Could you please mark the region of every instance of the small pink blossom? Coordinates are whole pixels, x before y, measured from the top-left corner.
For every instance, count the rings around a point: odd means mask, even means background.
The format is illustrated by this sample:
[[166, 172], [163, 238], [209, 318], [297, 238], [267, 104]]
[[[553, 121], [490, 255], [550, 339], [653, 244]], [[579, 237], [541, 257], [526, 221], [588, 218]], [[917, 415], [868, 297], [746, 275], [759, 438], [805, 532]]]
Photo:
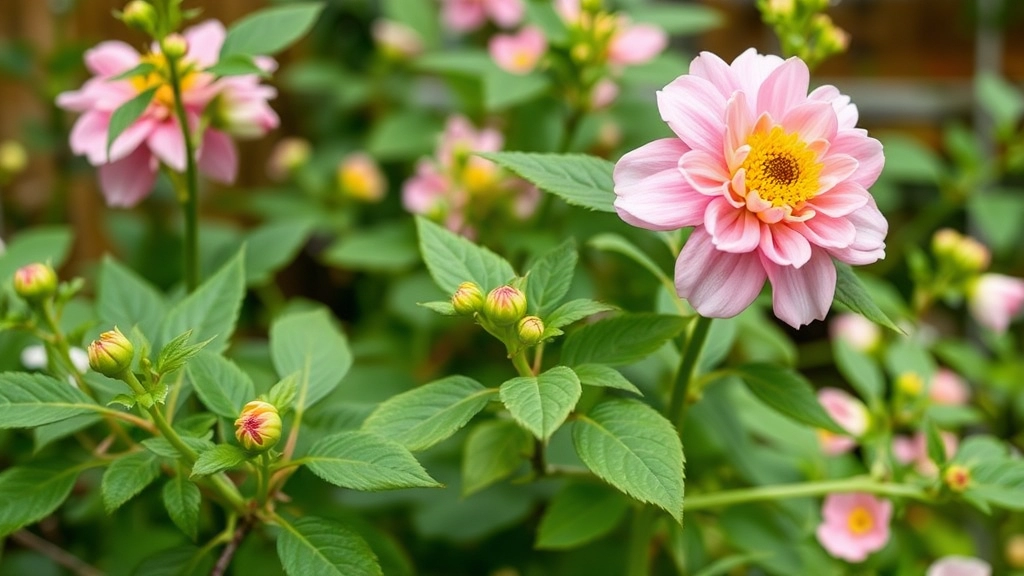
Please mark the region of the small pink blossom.
[[968, 307], [975, 320], [980, 324], [998, 333], [1002, 333], [1006, 331], [1012, 320], [1021, 310], [1024, 305], [1024, 280], [1000, 274], [988, 273], [980, 275], [968, 292]]
[[875, 349], [880, 342], [882, 337], [880, 328], [874, 323], [859, 314], [853, 313], [843, 313], [832, 319], [829, 327], [830, 335], [833, 340], [843, 340], [855, 350], [866, 353]]
[[945, 405], [960, 406], [966, 404], [970, 397], [970, 389], [965, 381], [956, 373], [946, 368], [940, 368], [933, 377], [929, 390], [929, 397], [935, 404]]
[[645, 64], [660, 54], [668, 46], [668, 37], [664, 30], [654, 25], [648, 24], [633, 24], [625, 17], [619, 19], [616, 32], [610, 42], [608, 49], [608, 60], [613, 65], [621, 66]]
[[489, 42], [489, 51], [492, 59], [503, 69], [514, 74], [527, 74], [535, 69], [540, 59], [547, 50], [547, 42], [543, 33], [539, 28], [532, 26], [527, 26], [515, 34], [498, 34], [492, 37]]
[[625, 222], [655, 231], [695, 227], [677, 260], [675, 279], [678, 294], [706, 317], [733, 317], [755, 300], [766, 280], [772, 284], [774, 314], [794, 328], [825, 317], [835, 294], [836, 270], [831, 259], [861, 266], [883, 258], [888, 224], [866, 189], [876, 181], [884, 162], [881, 144], [856, 127], [857, 108], [833, 86], [822, 86], [809, 93], [809, 71], [802, 59], [760, 55], [750, 48], [729, 64], [707, 51], [693, 61], [688, 75], [681, 76], [658, 93], [659, 110], [677, 138], [656, 140], [621, 157], [614, 171], [616, 210]]
[[816, 535], [819, 542], [831, 556], [855, 563], [863, 562], [870, 554], [883, 548], [890, 538], [889, 525], [892, 512], [892, 503], [887, 500], [879, 499], [868, 493], [849, 493], [847, 494], [831, 494], [825, 498], [822, 510], [823, 521], [816, 530]]
[[818, 393], [818, 400], [832, 419], [851, 435], [841, 436], [823, 429], [818, 431], [819, 441], [824, 453], [831, 456], [841, 454], [852, 450], [857, 444], [855, 438], [861, 436], [867, 431], [869, 424], [869, 417], [867, 409], [859, 400], [842, 390], [834, 388], [822, 388]]
[[[918, 432], [911, 437], [905, 436], [894, 436], [892, 446], [893, 456], [898, 463], [905, 465], [913, 464], [916, 470], [920, 475], [929, 477], [934, 476], [938, 473], [938, 467], [929, 457], [927, 447], [927, 439], [924, 433]], [[947, 458], [952, 458], [957, 452], [959, 441], [958, 437], [954, 434], [943, 430], [940, 434]]]
[[610, 106], [615, 100], [619, 93], [619, 87], [614, 81], [606, 77], [598, 81], [592, 90], [591, 99], [591, 108], [595, 110], [599, 110]]
[[523, 19], [525, 8], [522, 0], [442, 0], [442, 21], [448, 29], [457, 32], [469, 32], [481, 28], [488, 19], [503, 28], [512, 28], [519, 24]]
[[933, 563], [928, 569], [925, 576], [991, 576], [992, 572], [991, 565], [984, 561], [978, 558], [959, 556], [946, 556]]

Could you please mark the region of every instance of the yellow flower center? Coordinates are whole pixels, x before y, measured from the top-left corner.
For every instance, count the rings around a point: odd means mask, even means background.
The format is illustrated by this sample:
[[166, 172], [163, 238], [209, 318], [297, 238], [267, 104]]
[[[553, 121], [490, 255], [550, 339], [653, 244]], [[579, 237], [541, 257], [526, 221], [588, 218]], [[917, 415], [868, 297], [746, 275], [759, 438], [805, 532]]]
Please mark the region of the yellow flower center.
[[462, 172], [462, 182], [466, 189], [472, 194], [483, 194], [487, 192], [495, 186], [498, 179], [497, 168], [488, 161], [484, 162], [479, 162], [469, 161]]
[[799, 204], [812, 198], [819, 190], [819, 177], [822, 166], [817, 153], [806, 145], [796, 133], [787, 133], [778, 125], [767, 132], [754, 132], [746, 142], [752, 148], [741, 167], [745, 169], [745, 183], [748, 190], [757, 192], [759, 197], [777, 207], [784, 206], [795, 207]]
[[533, 66], [534, 57], [529, 51], [523, 50], [517, 50], [513, 56], [513, 66], [519, 70], [527, 70]]
[[864, 506], [858, 506], [851, 511], [847, 520], [849, 530], [852, 534], [857, 536], [865, 534], [873, 528], [874, 520], [870, 512]]
[[[151, 53], [141, 57], [141, 63], [154, 65], [154, 69], [149, 74], [133, 76], [130, 80], [135, 88], [139, 93], [157, 86], [156, 92], [152, 100], [170, 109], [174, 107], [174, 98], [173, 89], [170, 82], [169, 65], [167, 58], [161, 53]], [[195, 82], [197, 77], [196, 68], [185, 61], [179, 61], [178, 68], [182, 92], [187, 91]]]

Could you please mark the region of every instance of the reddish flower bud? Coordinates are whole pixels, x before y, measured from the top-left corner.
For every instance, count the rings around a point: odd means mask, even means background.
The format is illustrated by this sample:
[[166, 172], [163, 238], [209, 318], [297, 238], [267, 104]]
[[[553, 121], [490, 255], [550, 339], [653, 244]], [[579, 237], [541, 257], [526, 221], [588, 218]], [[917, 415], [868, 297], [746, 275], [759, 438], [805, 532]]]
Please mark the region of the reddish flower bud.
[[29, 302], [38, 302], [53, 296], [56, 292], [58, 281], [56, 273], [52, 267], [46, 264], [34, 263], [19, 268], [14, 275], [14, 289], [19, 296]]
[[269, 403], [257, 400], [247, 403], [235, 423], [236, 430], [235, 434], [238, 441], [246, 450], [254, 452], [263, 452], [273, 447], [279, 441], [281, 436], [282, 422], [276, 407]]
[[488, 294], [483, 306], [483, 313], [486, 318], [495, 325], [504, 326], [510, 325], [521, 319], [526, 314], [527, 304], [525, 293], [509, 285], [505, 285], [494, 289]]
[[90, 367], [97, 372], [109, 377], [118, 377], [130, 369], [134, 355], [134, 349], [132, 344], [116, 327], [111, 331], [103, 332], [88, 348], [87, 353]]
[[969, 469], [960, 465], [950, 465], [947, 469], [944, 475], [944, 481], [947, 487], [952, 491], [958, 493], [964, 492], [970, 484], [971, 476]]

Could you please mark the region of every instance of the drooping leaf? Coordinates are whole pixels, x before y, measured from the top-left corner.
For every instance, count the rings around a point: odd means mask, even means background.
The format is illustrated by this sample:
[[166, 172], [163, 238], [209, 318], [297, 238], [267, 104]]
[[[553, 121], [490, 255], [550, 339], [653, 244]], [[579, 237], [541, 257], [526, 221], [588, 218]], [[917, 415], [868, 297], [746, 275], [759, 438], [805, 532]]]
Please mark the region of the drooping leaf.
[[361, 537], [338, 522], [307, 515], [292, 522], [279, 522], [281, 529], [277, 542], [277, 552], [286, 573], [291, 576], [383, 576], [377, 557], [371, 548]]
[[521, 466], [524, 460], [532, 454], [533, 440], [529, 433], [511, 420], [493, 420], [476, 425], [470, 432], [466, 442], [462, 465], [462, 493], [466, 496], [478, 491], [508, 476]]
[[19, 466], [10, 468], [0, 473], [0, 502], [4, 503], [0, 508], [0, 537], [13, 533], [24, 526], [38, 521], [52, 513], [69, 495], [81, 470], [80, 467], [63, 468], [55, 464]]
[[895, 332], [902, 334], [903, 332], [878, 306], [871, 298], [863, 284], [849, 265], [835, 260], [837, 275], [835, 295], [835, 300], [853, 311], [858, 313], [872, 321]]
[[417, 216], [416, 220], [419, 233], [420, 249], [424, 260], [431, 275], [439, 287], [448, 294], [454, 293], [460, 283], [473, 280], [485, 291], [491, 290], [515, 278], [515, 272], [510, 264], [503, 258], [483, 247], [478, 246], [466, 239], [422, 217]]
[[233, 420], [237, 418], [245, 403], [255, 398], [254, 386], [250, 377], [230, 360], [218, 354], [203, 352], [193, 358], [187, 368], [189, 380], [203, 404], [217, 415]]
[[818, 428], [822, 428], [838, 434], [846, 434], [845, 430], [838, 426], [826, 412], [819, 402], [809, 382], [801, 375], [794, 370], [769, 364], [755, 363], [738, 366], [731, 370], [743, 379], [749, 390], [769, 407], [794, 420]]
[[576, 547], [601, 537], [613, 530], [621, 521], [630, 507], [629, 500], [619, 493], [603, 485], [587, 482], [573, 482], [566, 485], [554, 496], [540, 521], [537, 537], [536, 547], [540, 549], [566, 549]]
[[287, 5], [271, 7], [251, 13], [231, 25], [220, 51], [220, 61], [234, 55], [273, 55], [287, 48], [306, 34], [312, 27], [324, 6], [322, 3], [292, 3]]
[[535, 262], [528, 272], [528, 280], [526, 293], [529, 309], [535, 313], [543, 315], [558, 305], [570, 288], [578, 257], [574, 238], [569, 238], [559, 246], [548, 252]]
[[566, 339], [562, 354], [562, 362], [571, 366], [593, 363], [612, 365], [635, 362], [652, 353], [681, 332], [689, 320], [679, 316], [642, 313], [640, 314], [625, 314], [601, 320], [583, 327], [570, 334]]
[[352, 364], [352, 356], [346, 336], [335, 326], [329, 313], [325, 309], [292, 314], [279, 318], [271, 325], [270, 332], [271, 357], [275, 368], [280, 376], [297, 374], [296, 401], [296, 410], [305, 410], [327, 395], [340, 383]]
[[643, 395], [641, 391], [618, 371], [611, 367], [599, 364], [586, 364], [575, 367], [574, 369], [582, 385], [611, 388], [628, 391], [641, 396]]
[[610, 162], [594, 156], [576, 154], [558, 154], [515, 152], [492, 152], [480, 154], [532, 183], [545, 192], [555, 194], [571, 204], [594, 210], [606, 212], [615, 212], [613, 205], [614, 197], [612, 175], [614, 165]]
[[519, 377], [511, 379], [502, 384], [500, 388], [500, 397], [513, 418], [538, 438], [546, 442], [565, 420], [575, 407], [581, 395], [582, 391], [578, 377], [572, 370], [564, 366], [557, 366], [535, 377]]
[[182, 474], [175, 474], [165, 484], [162, 491], [162, 499], [169, 516], [176, 526], [192, 540], [196, 540], [197, 535], [201, 500], [201, 494], [197, 485], [192, 482]]
[[9, 428], [23, 428], [44, 425], [70, 418], [110, 410], [96, 404], [82, 392], [68, 383], [43, 374], [32, 374], [20, 372], [0, 372], [0, 429]]
[[236, 446], [228, 444], [218, 444], [211, 449], [201, 452], [195, 463], [191, 472], [191, 476], [203, 476], [210, 475], [237, 467], [244, 463], [248, 458], [248, 454], [242, 449]]
[[312, 446], [308, 455], [303, 458], [305, 465], [318, 476], [329, 483], [346, 488], [371, 491], [403, 488], [440, 486], [426, 472], [409, 451], [402, 445], [367, 432], [348, 431], [325, 437]]
[[188, 330], [192, 330], [194, 341], [212, 340], [205, 348], [212, 353], [219, 353], [224, 351], [234, 330], [245, 293], [244, 252], [240, 251], [215, 274], [204, 282], [198, 289], [172, 307], [165, 318], [162, 331], [163, 337], [162, 341], [167, 342]]

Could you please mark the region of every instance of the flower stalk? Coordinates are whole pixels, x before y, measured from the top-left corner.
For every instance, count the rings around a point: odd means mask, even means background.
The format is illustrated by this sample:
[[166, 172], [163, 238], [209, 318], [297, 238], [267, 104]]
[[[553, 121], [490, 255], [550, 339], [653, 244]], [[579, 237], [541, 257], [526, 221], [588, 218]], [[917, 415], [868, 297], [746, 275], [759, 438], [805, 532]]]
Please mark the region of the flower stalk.
[[167, 53], [169, 79], [174, 97], [174, 108], [178, 123], [182, 131], [185, 150], [186, 168], [184, 188], [178, 190], [178, 197], [183, 209], [185, 221], [184, 252], [184, 278], [187, 291], [191, 294], [198, 286], [200, 281], [198, 243], [198, 174], [195, 155], [195, 147], [182, 97], [181, 80], [178, 69], [179, 58]]

